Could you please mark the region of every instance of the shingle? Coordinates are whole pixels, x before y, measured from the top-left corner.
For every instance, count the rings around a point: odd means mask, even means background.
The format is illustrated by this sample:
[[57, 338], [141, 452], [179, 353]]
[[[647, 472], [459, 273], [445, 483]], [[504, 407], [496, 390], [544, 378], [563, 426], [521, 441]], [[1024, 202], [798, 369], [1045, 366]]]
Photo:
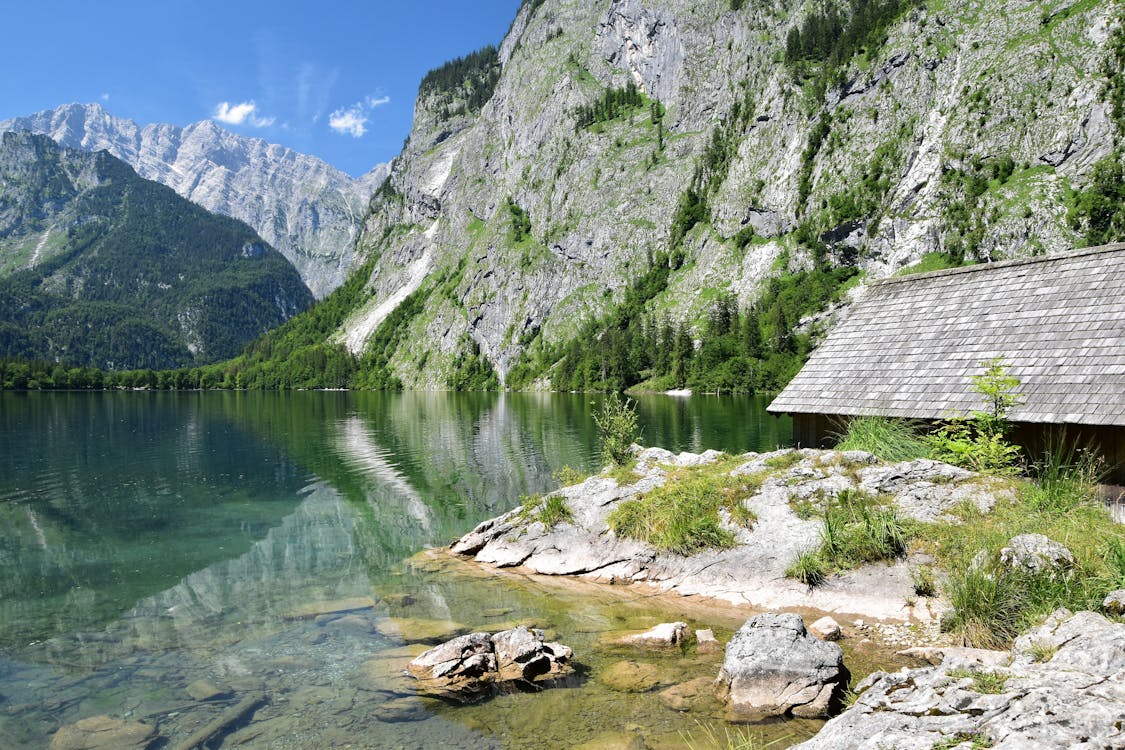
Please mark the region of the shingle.
[[1020, 381], [1027, 401], [1010, 415], [1018, 421], [1125, 425], [1125, 243], [1049, 257], [969, 267], [918, 278], [902, 277], [875, 283], [813, 354], [804, 368], [769, 407], [773, 412], [853, 414], [859, 409], [934, 419], [984, 406], [971, 388], [971, 376], [982, 372], [982, 362], [1001, 356]]

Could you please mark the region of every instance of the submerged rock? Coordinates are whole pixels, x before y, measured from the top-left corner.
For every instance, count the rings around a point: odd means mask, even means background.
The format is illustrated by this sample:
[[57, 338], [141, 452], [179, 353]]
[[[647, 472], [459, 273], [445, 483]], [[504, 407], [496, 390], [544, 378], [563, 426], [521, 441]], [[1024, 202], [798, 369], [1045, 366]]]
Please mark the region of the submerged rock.
[[890, 746], [904, 750], [928, 750], [941, 742], [962, 737], [965, 747], [989, 747], [999, 750], [1044, 750], [1058, 748], [1125, 748], [1125, 679], [1125, 626], [1092, 612], [1071, 613], [1060, 609], [1045, 624], [1017, 639], [1008, 666], [975, 664], [948, 653], [940, 665], [888, 674], [877, 671], [859, 684], [857, 701], [839, 716], [829, 721], [816, 737], [798, 746], [802, 750], [873, 750]]
[[712, 629], [700, 629], [695, 631], [696, 645], [696, 650], [698, 654], [702, 654], [717, 653], [722, 651], [723, 647], [715, 637]]
[[664, 648], [679, 646], [690, 639], [688, 624], [683, 622], [661, 623], [646, 631], [639, 633], [634, 633], [618, 637], [613, 640], [616, 645]]
[[545, 642], [542, 632], [521, 627], [493, 634], [476, 632], [457, 637], [421, 654], [408, 664], [407, 671], [416, 680], [415, 689], [421, 694], [464, 702], [476, 702], [505, 687], [533, 689], [547, 685], [546, 679], [564, 676], [573, 672], [571, 649], [561, 644]]
[[49, 750], [142, 750], [148, 747], [156, 735], [156, 729], [152, 726], [139, 722], [134, 722], [117, 719], [104, 715], [87, 718], [59, 729], [52, 738]]
[[377, 632], [384, 637], [401, 640], [405, 644], [439, 644], [449, 639], [469, 632], [469, 628], [457, 622], [442, 620], [434, 620], [422, 618], [387, 618], [379, 621], [376, 625]]
[[839, 646], [820, 640], [808, 633], [800, 616], [795, 614], [763, 614], [748, 620], [736, 633], [728, 644], [718, 681], [732, 717], [787, 715], [807, 718], [826, 717], [842, 695], [849, 675], [843, 663], [843, 653]]
[[655, 665], [631, 660], [625, 660], [614, 663], [598, 675], [598, 680], [611, 689], [619, 692], [634, 693], [648, 692], [662, 684], [661, 672]]

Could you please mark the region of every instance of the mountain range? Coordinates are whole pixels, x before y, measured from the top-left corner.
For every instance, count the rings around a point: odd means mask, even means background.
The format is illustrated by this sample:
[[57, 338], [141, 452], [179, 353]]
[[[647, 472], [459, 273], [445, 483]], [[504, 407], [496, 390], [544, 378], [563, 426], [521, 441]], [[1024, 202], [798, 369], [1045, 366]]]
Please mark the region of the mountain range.
[[131, 120], [115, 117], [99, 104], [69, 104], [28, 116], [0, 121], [0, 131], [28, 131], [49, 136], [63, 146], [90, 151], [104, 150], [130, 165], [140, 176], [163, 184], [206, 209], [244, 221], [294, 265], [311, 291], [319, 299], [340, 285], [351, 269], [353, 246], [371, 194], [387, 175], [387, 165], [378, 165], [359, 178], [353, 178], [319, 159], [260, 139], [236, 135], [207, 120], [183, 127], [166, 124], [139, 125]]
[[106, 149], [195, 201], [246, 220], [291, 259], [323, 303], [258, 341], [217, 379], [264, 387], [351, 387], [612, 389], [635, 385], [753, 391], [777, 389], [795, 372], [831, 316], [870, 281], [901, 273], [1047, 253], [1125, 238], [1125, 13], [1120, 4], [1087, 0], [999, 1], [985, 5], [924, 0], [850, 0], [843, 4], [730, 0], [524, 0], [504, 40], [433, 70], [420, 83], [411, 135], [393, 162], [354, 181], [313, 158], [227, 133], [208, 121], [184, 128], [117, 121], [96, 105], [71, 105], [0, 125], [46, 132], [61, 143]]
[[55, 361], [104, 369], [171, 369], [234, 357], [247, 342], [310, 306], [314, 299], [291, 264], [244, 223], [207, 211], [160, 184], [140, 178], [129, 166], [104, 151], [95, 153], [62, 147], [49, 138], [29, 133], [0, 132], [0, 355]]

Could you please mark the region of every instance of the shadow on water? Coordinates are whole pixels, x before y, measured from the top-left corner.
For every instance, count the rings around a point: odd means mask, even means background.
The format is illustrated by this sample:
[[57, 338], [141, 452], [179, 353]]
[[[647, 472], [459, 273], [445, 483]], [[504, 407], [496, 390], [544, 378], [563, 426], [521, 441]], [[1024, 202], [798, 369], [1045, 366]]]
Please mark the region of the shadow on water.
[[[597, 460], [596, 397], [542, 394], [124, 393], [120, 394], [0, 394], [0, 564], [11, 573], [0, 585], [0, 737], [18, 737], [18, 747], [45, 747], [57, 726], [103, 712], [157, 723], [165, 738], [181, 738], [225, 708], [222, 698], [200, 703], [187, 688], [200, 679], [218, 684], [230, 698], [260, 690], [272, 699], [229, 739], [263, 747], [332, 746], [365, 738], [358, 746], [545, 747], [572, 745], [577, 725], [587, 737], [616, 726], [626, 704], [652, 743], [692, 727], [691, 715], [669, 711], [656, 697], [614, 694], [595, 679], [604, 662], [597, 634], [677, 616], [664, 602], [624, 603], [628, 597], [547, 593], [524, 582], [402, 563], [424, 547], [446, 544], [482, 520], [517, 505], [520, 496], [553, 488], [551, 474], [566, 465], [591, 472]], [[373, 663], [402, 647], [402, 634], [385, 626], [393, 618], [447, 620], [494, 630], [507, 621], [533, 619], [575, 647], [594, 677], [556, 696], [502, 696], [491, 707], [453, 710], [400, 694]], [[643, 397], [638, 404], [647, 442], [677, 450], [767, 450], [788, 441], [788, 423], [762, 414], [763, 402], [745, 399]], [[684, 664], [660, 663], [664, 673], [680, 675], [701, 667]]]

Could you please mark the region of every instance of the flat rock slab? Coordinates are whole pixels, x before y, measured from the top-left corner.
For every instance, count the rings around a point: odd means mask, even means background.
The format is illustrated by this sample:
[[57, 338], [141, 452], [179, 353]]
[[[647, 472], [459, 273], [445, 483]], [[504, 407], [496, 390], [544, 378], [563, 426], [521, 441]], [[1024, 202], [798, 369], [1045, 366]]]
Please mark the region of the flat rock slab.
[[49, 750], [143, 750], [148, 747], [157, 734], [155, 727], [139, 722], [126, 721], [102, 715], [87, 718], [61, 728], [53, 735]]
[[664, 484], [673, 469], [714, 463], [720, 454], [674, 454], [655, 447], [638, 452], [636, 482], [622, 485], [604, 474], [556, 491], [573, 515], [572, 519], [549, 528], [523, 517], [519, 509], [483, 522], [451, 546], [450, 552], [495, 567], [521, 567], [538, 574], [578, 576], [614, 583], [642, 582], [686, 595], [699, 595], [765, 610], [800, 607], [888, 619], [908, 619], [913, 615], [904, 602], [914, 596], [913, 581], [905, 564], [865, 566], [836, 577], [813, 589], [785, 577], [785, 571], [801, 553], [819, 546], [824, 525], [820, 517], [796, 512], [801, 504], [819, 503], [844, 491], [877, 492], [889, 496], [900, 515], [929, 522], [967, 501], [986, 511], [1011, 489], [968, 471], [932, 460], [884, 464], [868, 453], [786, 449], [764, 454], [745, 454], [729, 473], [759, 476], [758, 488], [740, 502], [758, 518], [751, 530], [728, 524], [738, 543], [728, 550], [710, 550], [687, 556], [659, 551], [638, 540], [617, 537], [608, 527], [607, 517], [622, 504]]

